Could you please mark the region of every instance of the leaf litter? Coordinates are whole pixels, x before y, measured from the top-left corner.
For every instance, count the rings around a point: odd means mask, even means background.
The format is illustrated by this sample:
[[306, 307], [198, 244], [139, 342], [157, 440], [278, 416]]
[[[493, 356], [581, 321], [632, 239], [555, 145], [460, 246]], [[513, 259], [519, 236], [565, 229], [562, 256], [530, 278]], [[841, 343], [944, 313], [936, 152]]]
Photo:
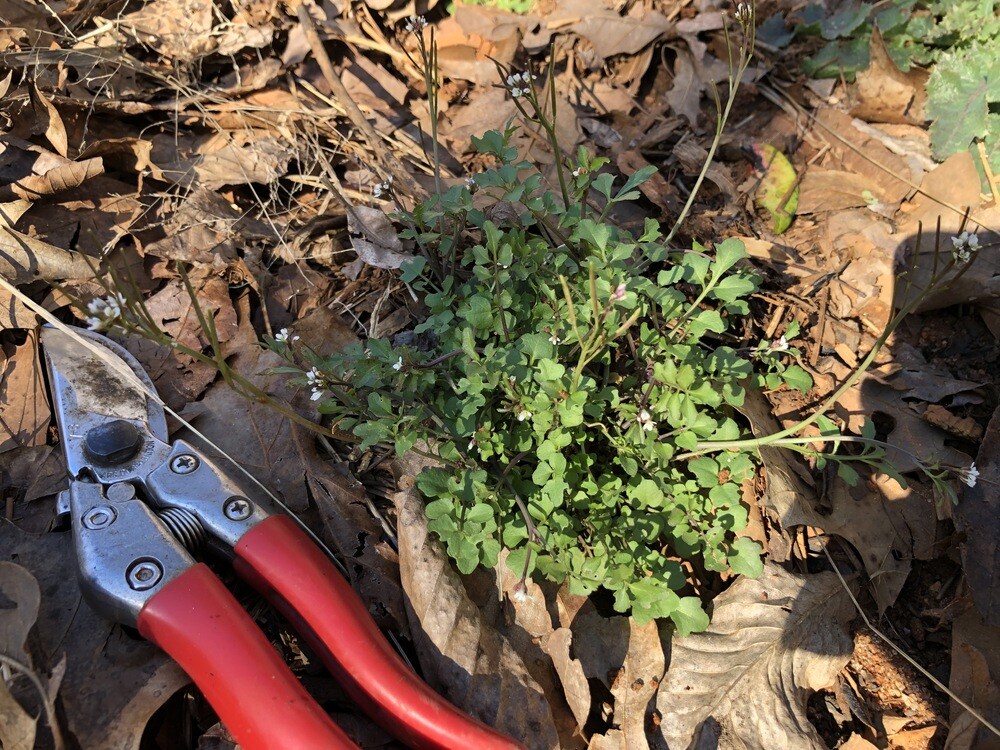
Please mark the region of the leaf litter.
[[[207, 0], [153, 3], [126, 15], [100, 19], [82, 5], [53, 14], [20, 9], [2, 38], [8, 87], [0, 170], [2, 273], [49, 308], [74, 315], [69, 300], [103, 295], [90, 270], [104, 260], [131, 276], [164, 332], [200, 352], [207, 347], [177, 270], [184, 263], [233, 370], [307, 415], [308, 400], [269, 371], [278, 363], [256, 347], [260, 335], [286, 326], [328, 351], [366, 334], [394, 335], [420, 320], [407, 291], [390, 273], [410, 256], [372, 188], [403, 169], [406, 180], [430, 188], [429, 113], [402, 20], [437, 4], [399, 0], [328, 4], [302, 14], [267, 1], [225, 11]], [[299, 511], [333, 548], [379, 623], [414, 644], [422, 674], [453, 701], [536, 747], [631, 748], [738, 743], [748, 746], [943, 747], [948, 718], [930, 710], [919, 725], [893, 720], [876, 671], [851, 661], [853, 604], [822, 558], [828, 548], [869, 610], [895, 621], [907, 607], [923, 606], [900, 636], [918, 657], [932, 652], [917, 636], [936, 608], [913, 601], [906, 582], [926, 576], [946, 556], [964, 555], [963, 593], [952, 576], [933, 580], [941, 610], [966, 608], [935, 625], [950, 656], [952, 689], [974, 706], [996, 706], [995, 623], [995, 612], [994, 518], [981, 485], [950, 515], [922, 484], [873, 475], [850, 489], [785, 454], [764, 450], [765, 471], [743, 494], [762, 515], [756, 535], [771, 555], [762, 578], [715, 582], [713, 624], [707, 633], [684, 637], [602, 612], [593, 602], [526, 582], [506, 568], [462, 579], [428, 534], [407, 466], [386, 477], [384, 456], [358, 453], [349, 443], [320, 453], [311, 434], [233, 393], [210, 366], [149, 341], [123, 339], [149, 370], [163, 395]], [[868, 353], [896, 302], [924, 284], [932, 248], [964, 229], [995, 242], [996, 208], [983, 202], [975, 163], [965, 154], [935, 165], [927, 147], [920, 74], [899, 72], [876, 34], [870, 41], [873, 64], [850, 88], [788, 88], [781, 108], [747, 92], [686, 231], [703, 239], [739, 233], [772, 280], [760, 302], [769, 337], [791, 320], [801, 323], [819, 399]], [[551, 44], [558, 59], [559, 129], [567, 143], [606, 152], [626, 175], [653, 163], [660, 171], [643, 189], [645, 214], [674, 217], [702, 164], [714, 115], [707, 94], [724, 73], [723, 17], [711, 3], [612, 4], [558, 0], [521, 15], [460, 3], [453, 15], [434, 15], [443, 81], [440, 129], [446, 179], [457, 180], [478, 167], [468, 161], [469, 136], [503, 126], [516, 110], [497, 84], [493, 60], [544, 65]], [[149, 719], [187, 679], [161, 655], [90, 613], [65, 571], [74, 564], [59, 534], [47, 533], [44, 503], [59, 482], [35, 346], [18, 331], [36, 324], [15, 299], [5, 297], [2, 467], [6, 493], [4, 545], [43, 592], [34, 630], [42, 646], [27, 655], [48, 684], [71, 736], [84, 747], [136, 747]], [[900, 472], [915, 468], [913, 456], [937, 456], [964, 466], [976, 455], [986, 484], [991, 458], [981, 433], [993, 404], [976, 369], [947, 359], [947, 334], [921, 340], [929, 325], [920, 317], [890, 344], [891, 355], [841, 399], [836, 412], [850, 430], [874, 415]], [[784, 235], [746, 199], [753, 166], [745, 153], [762, 142], [787, 156], [800, 199]], [[968, 306], [987, 337], [1000, 328], [994, 262], [988, 254], [925, 305], [926, 311]], [[21, 682], [0, 703], [0, 716], [17, 718], [21, 741], [45, 731]], [[974, 747], [980, 724], [958, 705], [953, 709], [948, 747]], [[756, 426], [805, 406], [778, 391], [749, 418]], [[764, 54], [750, 76], [766, 95], [784, 73]], [[342, 77], [344, 92], [335, 89], [309, 36], [313, 28]], [[316, 175], [334, 167], [341, 192], [335, 198]], [[519, 144], [543, 163], [553, 159], [536, 141]], [[811, 110], [812, 119], [788, 116], [789, 103]], [[365, 720], [345, 714], [363, 738]], [[51, 294], [38, 280], [65, 282]], [[893, 282], [902, 267], [911, 286]]]

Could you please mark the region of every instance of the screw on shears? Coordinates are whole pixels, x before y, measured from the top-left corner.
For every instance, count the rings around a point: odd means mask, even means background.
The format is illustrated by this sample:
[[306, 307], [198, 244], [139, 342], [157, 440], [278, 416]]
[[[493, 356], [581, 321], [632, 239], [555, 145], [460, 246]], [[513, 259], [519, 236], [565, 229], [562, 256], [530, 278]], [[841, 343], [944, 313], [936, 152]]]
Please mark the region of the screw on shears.
[[87, 529], [94, 530], [100, 530], [109, 527], [116, 519], [117, 513], [112, 507], [105, 505], [100, 505], [92, 508], [83, 515], [82, 522]]
[[127, 573], [127, 580], [129, 585], [133, 590], [140, 591], [149, 590], [159, 583], [162, 577], [163, 573], [162, 567], [156, 561], [150, 560], [141, 560], [134, 563], [129, 569]]
[[224, 506], [224, 514], [230, 520], [237, 521], [241, 521], [245, 520], [251, 516], [253, 511], [252, 503], [244, 497], [235, 496], [228, 499]]
[[170, 468], [174, 473], [183, 475], [191, 473], [197, 469], [199, 465], [199, 461], [196, 456], [189, 454], [181, 454], [174, 457], [170, 463]]

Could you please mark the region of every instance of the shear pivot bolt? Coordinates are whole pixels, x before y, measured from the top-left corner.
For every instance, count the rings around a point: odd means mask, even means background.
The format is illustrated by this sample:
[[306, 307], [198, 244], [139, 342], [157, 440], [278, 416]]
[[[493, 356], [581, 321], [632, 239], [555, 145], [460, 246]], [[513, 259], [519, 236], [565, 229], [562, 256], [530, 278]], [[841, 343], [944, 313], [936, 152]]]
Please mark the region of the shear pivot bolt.
[[191, 473], [197, 469], [199, 465], [198, 458], [190, 454], [181, 454], [174, 457], [170, 463], [170, 468], [174, 473], [181, 474], [187, 474]]
[[144, 591], [154, 587], [160, 582], [163, 574], [162, 569], [159, 564], [154, 561], [147, 560], [134, 563], [129, 569], [127, 575], [128, 584], [133, 590], [140, 591]]
[[114, 522], [117, 514], [113, 507], [102, 505], [100, 506], [95, 506], [85, 513], [82, 520], [85, 527], [91, 530], [98, 530], [106, 528]]
[[231, 497], [226, 502], [224, 506], [224, 513], [227, 518], [234, 521], [241, 521], [245, 520], [251, 516], [253, 509], [252, 504], [246, 498], [238, 497]]
[[142, 438], [138, 428], [131, 422], [120, 419], [100, 424], [92, 428], [86, 433], [84, 441], [85, 451], [91, 459], [98, 463], [109, 465], [115, 465], [123, 463], [133, 458], [138, 452], [142, 443]]

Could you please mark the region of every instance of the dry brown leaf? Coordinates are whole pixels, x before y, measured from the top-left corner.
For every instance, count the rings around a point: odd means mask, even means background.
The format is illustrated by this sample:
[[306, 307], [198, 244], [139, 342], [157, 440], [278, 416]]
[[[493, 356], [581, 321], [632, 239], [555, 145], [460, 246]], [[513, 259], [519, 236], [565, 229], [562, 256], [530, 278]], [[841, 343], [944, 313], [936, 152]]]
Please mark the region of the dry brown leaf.
[[[979, 179], [974, 160], [967, 151], [951, 156], [921, 181], [921, 193], [914, 197], [907, 220], [901, 223], [899, 234], [905, 238], [900, 251], [910, 271], [905, 282], [913, 287], [900, 286], [900, 304], [923, 292], [935, 266], [933, 255], [937, 249], [942, 253], [940, 261], [946, 263], [950, 258], [952, 247], [951, 238], [963, 230], [977, 233], [981, 245], [987, 248], [959, 278], [952, 273], [918, 305], [917, 311], [934, 310], [975, 300], [987, 300], [1000, 297], [1000, 257], [990, 249], [1000, 243], [1000, 206], [979, 207]], [[940, 247], [936, 248], [938, 226], [940, 226]]]
[[10, 292], [5, 289], [0, 289], [0, 330], [12, 328], [34, 328], [36, 324], [36, 315]]
[[787, 748], [823, 750], [827, 747], [807, 718], [805, 702], [810, 692], [827, 687], [849, 660], [854, 646], [845, 626], [854, 615], [853, 604], [836, 576], [829, 572], [803, 576], [791, 574], [772, 564], [766, 564], [763, 575], [757, 580], [742, 578], [714, 600], [711, 624], [706, 632], [672, 639], [669, 668], [660, 688], [656, 704], [662, 716], [661, 728], [670, 748], [712, 747]]
[[899, 732], [889, 737], [889, 750], [930, 750], [934, 745], [932, 741], [939, 728], [936, 724], [930, 726], [909, 730]]
[[[57, 199], [36, 202], [19, 220], [15, 229], [31, 237], [39, 237], [58, 247], [71, 247], [76, 251], [96, 259], [107, 256], [111, 250], [117, 249], [115, 262], [119, 261], [124, 253], [131, 249], [131, 243], [118, 243], [132, 231], [135, 222], [146, 210], [134, 186], [105, 175], [98, 175], [80, 186], [70, 188], [59, 194]], [[94, 277], [92, 272], [86, 276]]]
[[903, 399], [899, 392], [866, 374], [859, 382], [842, 396], [835, 407], [836, 413], [846, 420], [848, 429], [859, 435], [862, 423], [877, 413], [891, 418], [893, 426], [886, 439], [888, 446], [886, 459], [900, 473], [909, 473], [919, 469], [919, 461], [939, 461], [948, 465], [965, 466], [971, 462], [971, 457], [946, 444], [947, 434], [922, 419], [919, 412]]
[[364, 0], [365, 5], [385, 15], [388, 20], [394, 23], [404, 18], [425, 14], [434, 8], [438, 4], [438, 0]]
[[964, 488], [963, 498], [952, 511], [957, 529], [965, 533], [965, 542], [961, 549], [966, 578], [974, 603], [987, 624], [1000, 629], [1000, 496], [995, 489], [1000, 479], [1000, 409], [992, 415], [975, 462], [981, 475], [973, 488]]
[[66, 158], [68, 153], [68, 138], [65, 126], [60, 115], [52, 103], [42, 93], [34, 83], [29, 88], [29, 94], [36, 120], [35, 126], [45, 137], [59, 155]]
[[858, 72], [854, 89], [857, 102], [851, 109], [851, 115], [871, 122], [898, 123], [922, 125], [925, 119], [926, 85], [929, 72], [915, 65], [908, 73], [902, 72], [889, 55], [877, 25], [873, 30], [870, 45], [870, 64], [866, 69]]
[[105, 138], [89, 145], [79, 156], [80, 161], [100, 157], [110, 168], [124, 172], [135, 172], [141, 174], [147, 170], [152, 178], [161, 181], [165, 181], [164, 177], [157, 166], [151, 162], [152, 148], [153, 143], [149, 139], [134, 137]]
[[936, 404], [932, 404], [922, 411], [921, 417], [929, 423], [946, 431], [951, 434], [970, 441], [978, 441], [982, 436], [983, 429], [973, 417], [960, 418], [944, 407]]
[[294, 153], [288, 144], [266, 131], [240, 130], [203, 136], [183, 136], [178, 138], [160, 133], [153, 137], [152, 159], [167, 180], [183, 186], [197, 185], [214, 190], [224, 186], [256, 183], [270, 184], [285, 174]]
[[881, 202], [884, 198], [879, 187], [873, 184], [867, 177], [844, 171], [810, 167], [805, 173], [800, 184], [799, 203], [797, 209], [797, 214], [806, 214], [841, 210], [847, 208], [862, 207], [869, 203], [866, 193], [873, 199]]
[[400, 570], [415, 645], [428, 682], [464, 711], [533, 748], [559, 748], [560, 743], [552, 711], [540, 685], [533, 679], [522, 658], [505, 638], [487, 623], [466, 592], [459, 577], [438, 542], [429, 533], [422, 502], [412, 480], [426, 465], [410, 458], [395, 465], [401, 491], [394, 496], [397, 511]]
[[[3, 603], [0, 609], [0, 653], [31, 669], [32, 661], [26, 650], [27, 636], [37, 620], [41, 598], [38, 583], [28, 570], [12, 562], [0, 560], [0, 599]], [[9, 750], [32, 750], [35, 746], [37, 719], [25, 710], [11, 693], [8, 681], [0, 681], [0, 746]], [[15, 675], [18, 670], [10, 670]]]
[[601, 60], [618, 55], [634, 55], [651, 43], [674, 30], [674, 24], [657, 11], [647, 11], [636, 5], [628, 15], [623, 16], [603, 1], [596, 3], [591, 0], [559, 0], [555, 8], [547, 16], [545, 20], [549, 28], [561, 30], [565, 28], [582, 37], [592, 44], [595, 53]]
[[567, 627], [561, 627], [552, 631], [545, 644], [545, 649], [560, 680], [564, 697], [568, 704], [579, 727], [584, 727], [590, 714], [592, 700], [590, 687], [581, 662], [572, 656], [573, 631]]
[[243, 214], [217, 193], [202, 187], [194, 190], [188, 194], [176, 211], [169, 215], [165, 223], [165, 237], [146, 246], [145, 253], [162, 258], [196, 264], [200, 267], [209, 266], [220, 274], [237, 257], [237, 248], [243, 248], [255, 241], [265, 241], [274, 242], [278, 240], [272, 227]]
[[16, 447], [31, 447], [45, 444], [51, 416], [39, 354], [37, 336], [31, 333], [25, 343], [10, 352], [0, 374], [0, 453]]
[[830, 155], [823, 163], [824, 168], [840, 169], [867, 178], [870, 182], [870, 190], [885, 202], [891, 204], [899, 203], [912, 189], [907, 182], [913, 178], [906, 160], [893, 153], [879, 140], [864, 133], [853, 124], [851, 117], [844, 113], [830, 108], [823, 108], [816, 113], [817, 135], [831, 143]]
[[348, 230], [352, 236], [352, 244], [359, 258], [365, 263], [379, 268], [392, 269], [398, 268], [404, 263], [414, 259], [413, 255], [403, 252], [403, 245], [391, 221], [383, 211], [367, 206], [355, 205], [348, 210]]
[[[905, 491], [892, 479], [877, 474], [873, 483], [861, 482], [853, 489], [842, 482], [833, 483], [827, 498], [831, 507], [820, 513], [817, 493], [809, 477], [795, 455], [781, 448], [765, 447], [761, 449], [767, 483], [760, 502], [772, 512], [785, 530], [798, 526], [818, 528], [842, 537], [853, 545], [862, 559], [880, 612], [893, 604], [909, 573], [912, 559], [931, 559], [936, 556], [937, 520], [933, 495], [918, 484]], [[741, 411], [747, 416], [756, 435], [772, 434], [779, 428], [762, 396], [750, 395]]]
[[[16, 489], [17, 501], [15, 505], [15, 520], [19, 520], [17, 514], [18, 506], [22, 503], [31, 503], [40, 498], [48, 499], [66, 487], [66, 478], [65, 465], [60, 453], [54, 446], [46, 445], [32, 448], [18, 448], [4, 453], [0, 461], [0, 468], [5, 486]], [[51, 506], [48, 513], [51, 517]]]
[[628, 622], [628, 649], [622, 666], [613, 674], [610, 689], [615, 699], [612, 720], [614, 728], [596, 743], [589, 747], [610, 750], [647, 750], [650, 746], [646, 728], [653, 725], [648, 716], [652, 706], [651, 702], [658, 690], [665, 668], [665, 661], [657, 623], [651, 622], [641, 626], [629, 617]]
[[76, 187], [104, 172], [103, 160], [98, 157], [72, 161], [38, 146], [8, 135], [0, 138], [0, 201], [11, 201], [19, 198], [32, 201], [42, 196], [53, 194]]
[[129, 33], [141, 43], [154, 49], [163, 56], [184, 61], [194, 60], [214, 50], [216, 43], [213, 35], [214, 11], [212, 0], [154, 0], [137, 11], [121, 16], [118, 22], [121, 30]]
[[[986, 625], [973, 607], [955, 617], [952, 634], [950, 689], [967, 703], [975, 708], [996, 726], [1000, 726], [1000, 650], [997, 646], [1000, 641], [1000, 628]], [[999, 750], [1000, 739], [983, 726], [979, 720], [953, 700], [950, 714], [951, 728], [945, 746], [946, 750]]]
[[[294, 512], [301, 512], [309, 506], [307, 485], [304, 479], [315, 458], [314, 433], [290, 421], [270, 404], [250, 400], [238, 394], [224, 382], [217, 382], [200, 400], [181, 413], [223, 451], [238, 458], [241, 466], [274, 493]], [[275, 374], [273, 369], [284, 365], [284, 360], [275, 353], [257, 346], [257, 339], [244, 309], [238, 334], [230, 339], [225, 349], [231, 367], [244, 378], [280, 402], [295, 404], [304, 411], [310, 403], [307, 396], [287, 383], [287, 376]], [[231, 466], [226, 459], [217, 457], [215, 450], [187, 431], [181, 431], [180, 436], [197, 445], [226, 466]]]
[[683, 49], [676, 49], [677, 56], [674, 63], [674, 79], [670, 90], [665, 94], [673, 112], [686, 118], [691, 126], [696, 126], [701, 109], [700, 104], [701, 95], [705, 88], [705, 84], [698, 75], [690, 53]]

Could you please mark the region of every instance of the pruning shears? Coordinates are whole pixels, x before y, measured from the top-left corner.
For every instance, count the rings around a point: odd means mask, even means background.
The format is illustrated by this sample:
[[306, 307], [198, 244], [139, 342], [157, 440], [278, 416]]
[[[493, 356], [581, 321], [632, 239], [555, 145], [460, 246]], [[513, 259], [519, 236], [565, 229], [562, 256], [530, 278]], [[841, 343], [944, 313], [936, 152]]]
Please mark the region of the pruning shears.
[[357, 748], [354, 743], [311, 698], [251, 618], [206, 564], [196, 562], [194, 555], [209, 539], [231, 551], [234, 570], [263, 594], [291, 622], [357, 704], [394, 737], [413, 748], [508, 750], [523, 746], [460, 711], [429, 688], [396, 654], [346, 580], [290, 516], [270, 511], [267, 496], [246, 482], [238, 482], [186, 441], [169, 442], [165, 414], [148, 375], [126, 350], [98, 333], [44, 327], [41, 337], [70, 485], [60, 496], [60, 511], [70, 516], [82, 590], [93, 607], [109, 618], [133, 627], [177, 661], [200, 689], [235, 739], [246, 750]]

